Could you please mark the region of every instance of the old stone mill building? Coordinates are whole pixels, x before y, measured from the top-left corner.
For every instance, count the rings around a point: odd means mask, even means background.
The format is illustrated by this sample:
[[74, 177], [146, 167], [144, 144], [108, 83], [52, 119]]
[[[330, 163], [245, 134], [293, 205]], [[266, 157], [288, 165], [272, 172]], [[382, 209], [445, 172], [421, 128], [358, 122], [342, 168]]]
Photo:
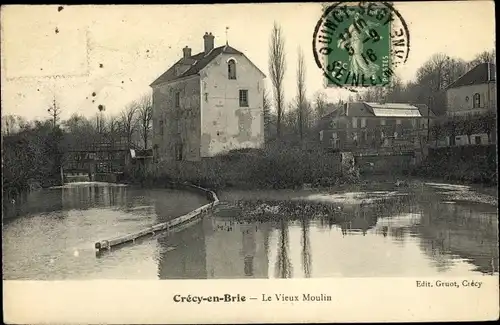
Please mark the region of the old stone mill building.
[[263, 99], [265, 74], [241, 52], [227, 44], [219, 47], [214, 47], [215, 36], [206, 32], [203, 38], [203, 51], [193, 55], [190, 47], [186, 46], [182, 51], [182, 57], [150, 85], [153, 90], [153, 145], [154, 155], [157, 161], [182, 160], [196, 161], [235, 149], [244, 148], [260, 148], [264, 142]]

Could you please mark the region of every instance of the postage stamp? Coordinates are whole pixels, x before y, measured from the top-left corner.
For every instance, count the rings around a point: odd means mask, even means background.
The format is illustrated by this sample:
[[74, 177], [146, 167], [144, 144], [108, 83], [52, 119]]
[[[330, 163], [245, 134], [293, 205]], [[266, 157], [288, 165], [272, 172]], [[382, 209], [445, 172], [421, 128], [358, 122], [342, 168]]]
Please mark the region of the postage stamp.
[[314, 56], [317, 66], [322, 69], [327, 87], [344, 87], [352, 90], [357, 87], [384, 86], [389, 84], [396, 68], [407, 61], [410, 51], [410, 40], [408, 28], [401, 14], [388, 2], [338, 2], [325, 9], [321, 18], [316, 25], [313, 36], [313, 48]]

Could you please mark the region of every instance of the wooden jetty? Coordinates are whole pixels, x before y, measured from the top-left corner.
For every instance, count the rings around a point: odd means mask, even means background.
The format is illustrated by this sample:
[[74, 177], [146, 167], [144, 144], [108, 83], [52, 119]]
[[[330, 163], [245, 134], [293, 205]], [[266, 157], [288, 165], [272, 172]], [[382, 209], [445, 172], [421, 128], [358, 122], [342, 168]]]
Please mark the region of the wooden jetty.
[[181, 226], [193, 220], [202, 216], [219, 204], [219, 200], [215, 192], [203, 188], [195, 185], [187, 184], [182, 184], [188, 187], [198, 190], [205, 193], [210, 202], [210, 203], [200, 207], [186, 214], [173, 219], [144, 229], [136, 232], [107, 240], [103, 240], [95, 243], [95, 248], [98, 252], [105, 249], [109, 250], [114, 246], [132, 242], [139, 238], [155, 235], [155, 233], [162, 231], [167, 231]]

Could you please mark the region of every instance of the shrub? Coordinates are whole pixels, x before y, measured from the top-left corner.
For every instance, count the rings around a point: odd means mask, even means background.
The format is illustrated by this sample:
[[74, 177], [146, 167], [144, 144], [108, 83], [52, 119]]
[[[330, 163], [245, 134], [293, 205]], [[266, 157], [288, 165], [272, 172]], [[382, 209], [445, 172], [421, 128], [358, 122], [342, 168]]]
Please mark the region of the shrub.
[[439, 148], [430, 150], [428, 155], [421, 165], [412, 171], [412, 174], [425, 177], [433, 177], [466, 182], [496, 184], [497, 180], [496, 148], [493, 144], [486, 146], [476, 146], [454, 147]]
[[287, 188], [301, 186], [305, 183], [310, 183], [314, 185], [328, 186], [348, 181], [353, 182], [358, 181], [358, 175], [341, 175], [339, 166], [340, 162], [330, 154], [317, 150], [305, 150], [298, 147], [281, 143], [275, 143], [262, 150], [250, 149], [233, 150], [226, 154], [204, 159], [198, 162], [174, 161], [158, 164], [154, 178], [166, 177], [167, 181], [180, 182], [188, 182], [202, 186], [217, 189], [231, 186], [267, 188]]

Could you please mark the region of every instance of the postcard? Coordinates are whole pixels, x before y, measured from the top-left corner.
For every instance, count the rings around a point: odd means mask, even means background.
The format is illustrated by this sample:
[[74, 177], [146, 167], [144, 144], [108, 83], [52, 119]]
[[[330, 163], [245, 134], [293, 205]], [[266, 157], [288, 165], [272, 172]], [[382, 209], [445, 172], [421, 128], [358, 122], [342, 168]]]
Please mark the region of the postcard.
[[324, 3], [256, 3], [160, 5], [6, 5], [1, 10], [1, 43], [3, 312], [6, 324], [150, 324], [455, 321], [494, 320], [499, 318], [499, 289], [496, 54], [494, 2], [488, 1], [383, 2], [355, 1]]

